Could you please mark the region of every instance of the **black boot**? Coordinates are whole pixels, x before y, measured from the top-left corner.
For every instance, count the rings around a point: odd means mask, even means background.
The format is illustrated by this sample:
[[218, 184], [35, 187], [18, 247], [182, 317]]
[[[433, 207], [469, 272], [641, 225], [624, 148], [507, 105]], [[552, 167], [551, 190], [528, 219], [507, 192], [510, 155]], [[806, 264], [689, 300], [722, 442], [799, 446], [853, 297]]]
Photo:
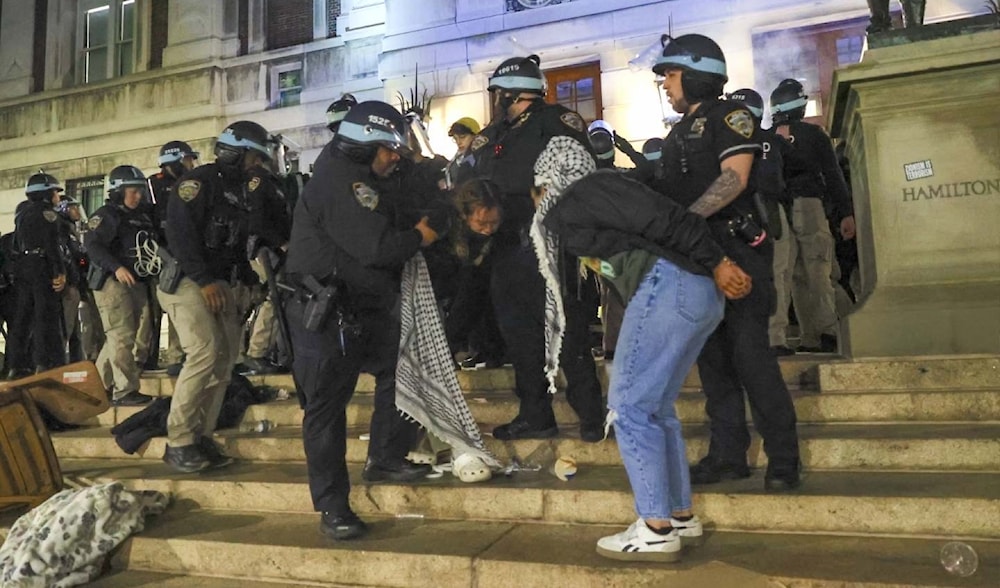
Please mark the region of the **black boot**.
[[368, 526], [352, 512], [349, 511], [344, 514], [340, 514], [329, 512], [323, 512], [321, 515], [320, 530], [322, 534], [328, 538], [336, 541], [357, 539], [368, 533]]
[[425, 464], [415, 464], [402, 458], [378, 460], [368, 458], [361, 477], [368, 482], [379, 482], [383, 481], [400, 482], [409, 482], [424, 479], [432, 470], [432, 466]]

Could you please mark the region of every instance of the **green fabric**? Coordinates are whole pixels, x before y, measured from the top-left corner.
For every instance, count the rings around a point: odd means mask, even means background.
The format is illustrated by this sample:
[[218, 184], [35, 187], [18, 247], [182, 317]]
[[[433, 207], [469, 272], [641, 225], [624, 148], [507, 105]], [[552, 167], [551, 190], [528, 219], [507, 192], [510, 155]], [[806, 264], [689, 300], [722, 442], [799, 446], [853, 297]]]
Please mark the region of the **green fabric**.
[[589, 267], [597, 272], [603, 277], [605, 282], [610, 284], [618, 295], [623, 305], [627, 305], [642, 281], [660, 257], [643, 249], [635, 249], [616, 254], [606, 259], [593, 259], [586, 262]]

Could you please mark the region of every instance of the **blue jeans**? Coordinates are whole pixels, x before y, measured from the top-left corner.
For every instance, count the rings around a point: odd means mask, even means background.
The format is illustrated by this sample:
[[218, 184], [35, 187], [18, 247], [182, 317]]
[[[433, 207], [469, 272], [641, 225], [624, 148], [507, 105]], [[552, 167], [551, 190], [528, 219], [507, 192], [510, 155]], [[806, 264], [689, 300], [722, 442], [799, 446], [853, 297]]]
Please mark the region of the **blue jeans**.
[[643, 519], [668, 519], [671, 513], [691, 508], [690, 477], [680, 422], [676, 414], [675, 403], [686, 375], [694, 364], [706, 340], [723, 318], [724, 296], [710, 277], [692, 274], [663, 259], [659, 259], [643, 280], [625, 310], [609, 387], [609, 420], [614, 423], [618, 445], [635, 498], [636, 511]]

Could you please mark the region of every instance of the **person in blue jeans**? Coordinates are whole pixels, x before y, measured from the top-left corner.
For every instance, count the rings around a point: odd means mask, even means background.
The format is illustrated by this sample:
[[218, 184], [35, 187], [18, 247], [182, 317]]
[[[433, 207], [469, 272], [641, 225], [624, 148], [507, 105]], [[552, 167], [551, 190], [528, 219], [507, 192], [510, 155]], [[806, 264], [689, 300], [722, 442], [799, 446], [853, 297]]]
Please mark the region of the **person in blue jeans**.
[[553, 137], [534, 165], [536, 211], [530, 231], [546, 286], [546, 373], [552, 378], [556, 374], [564, 322], [559, 292], [567, 275], [571, 280], [576, 268], [559, 267], [565, 249], [607, 280], [626, 307], [610, 381], [608, 425], [614, 425], [623, 462], [633, 491], [638, 520], [623, 532], [598, 540], [597, 552], [613, 559], [645, 561], [677, 561], [683, 544], [697, 544], [702, 536], [702, 524], [691, 510], [691, 487], [681, 427], [674, 405], [686, 375], [694, 364], [705, 341], [723, 318], [725, 297], [740, 298], [751, 292], [751, 278], [729, 259], [711, 236], [705, 220], [642, 184], [612, 170], [597, 171], [583, 144], [571, 137]]

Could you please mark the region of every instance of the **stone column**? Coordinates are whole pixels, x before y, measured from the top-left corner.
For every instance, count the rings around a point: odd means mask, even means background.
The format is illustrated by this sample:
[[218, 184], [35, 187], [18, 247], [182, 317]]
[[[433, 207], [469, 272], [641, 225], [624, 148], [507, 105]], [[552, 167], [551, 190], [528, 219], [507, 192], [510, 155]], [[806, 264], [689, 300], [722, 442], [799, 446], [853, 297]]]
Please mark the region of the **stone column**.
[[203, 0], [169, 0], [169, 13], [168, 44], [163, 53], [163, 66], [167, 67], [236, 56], [239, 50], [238, 29], [238, 2], [234, 0], [226, 0], [207, 2]]
[[847, 155], [851, 161], [861, 275], [861, 307], [845, 319], [841, 341], [849, 357], [865, 357], [979, 353], [1000, 354], [1000, 119], [1000, 70], [995, 63], [1000, 51], [1000, 30], [994, 29], [868, 50], [860, 64], [834, 72], [830, 117], [832, 134], [847, 142]]
[[32, 69], [35, 17], [34, 2], [29, 0], [0, 0], [3, 22], [0, 37], [0, 100], [29, 95], [33, 86]]

